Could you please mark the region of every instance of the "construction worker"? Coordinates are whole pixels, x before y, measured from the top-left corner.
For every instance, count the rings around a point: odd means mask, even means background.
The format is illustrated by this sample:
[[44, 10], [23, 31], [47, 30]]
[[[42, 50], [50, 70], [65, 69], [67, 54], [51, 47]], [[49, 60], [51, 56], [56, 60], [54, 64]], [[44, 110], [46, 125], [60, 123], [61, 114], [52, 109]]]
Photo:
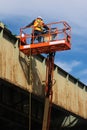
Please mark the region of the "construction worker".
[[[24, 27], [24, 29], [28, 27], [32, 27], [32, 25], [34, 30], [32, 31], [34, 31], [32, 35], [31, 42], [32, 45], [33, 41], [34, 39], [35, 41], [35, 37], [38, 41], [39, 42], [41, 42], [41, 38], [42, 38], [41, 34], [43, 34], [47, 32], [47, 30], [49, 30], [48, 26], [45, 24], [44, 23], [44, 22], [41, 16], [39, 16], [35, 19], [31, 22], [31, 23]], [[34, 38], [33, 36], [34, 34]], [[38, 36], [39, 35], [41, 36]]]

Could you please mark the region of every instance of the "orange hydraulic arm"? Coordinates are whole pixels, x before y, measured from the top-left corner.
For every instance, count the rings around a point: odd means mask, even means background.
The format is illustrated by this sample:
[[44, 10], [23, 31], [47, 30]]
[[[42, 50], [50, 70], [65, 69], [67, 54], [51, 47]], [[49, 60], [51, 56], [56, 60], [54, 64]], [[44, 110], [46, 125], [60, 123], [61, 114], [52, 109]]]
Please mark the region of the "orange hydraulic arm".
[[52, 93], [51, 89], [52, 91], [53, 78], [54, 62], [54, 59], [55, 53], [49, 53], [46, 60], [46, 68], [47, 66], [46, 73], [46, 97], [49, 97]]
[[44, 112], [43, 123], [42, 130], [49, 130], [50, 126], [50, 120], [51, 112], [52, 98], [53, 94], [52, 90], [53, 82], [53, 78], [54, 64], [54, 59], [55, 53], [49, 53], [46, 60], [46, 92], [45, 107]]

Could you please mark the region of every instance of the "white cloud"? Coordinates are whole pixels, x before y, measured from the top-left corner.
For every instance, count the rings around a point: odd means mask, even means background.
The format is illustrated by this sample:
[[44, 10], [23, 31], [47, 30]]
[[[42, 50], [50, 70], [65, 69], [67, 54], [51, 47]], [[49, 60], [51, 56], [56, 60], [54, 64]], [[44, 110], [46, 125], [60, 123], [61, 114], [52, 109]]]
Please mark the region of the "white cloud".
[[[2, 15], [7, 16], [14, 15], [18, 15], [22, 17], [24, 16], [31, 17], [32, 15], [32, 18], [38, 15], [42, 15], [44, 17], [48, 19], [52, 19], [56, 21], [65, 20], [66, 22], [66, 20], [70, 22], [73, 27], [72, 23], [77, 24], [77, 26], [79, 25], [81, 27], [87, 27], [86, 23], [87, 19], [87, 15], [85, 15], [87, 11], [87, 6], [86, 8], [87, 2], [86, 0], [78, 1], [80, 0], [65, 0], [67, 1], [61, 0], [52, 0], [54, 1], [46, 0], [43, 1], [39, 0], [23, 0], [25, 1], [19, 0], [2, 0], [0, 3], [0, 18], [1, 16]], [[53, 20], [52, 22], [54, 22]]]
[[87, 69], [84, 69], [78, 72], [79, 77], [80, 76], [85, 76], [83, 75], [87, 76]]
[[59, 61], [55, 63], [66, 71], [70, 73], [71, 71], [72, 73], [73, 68], [78, 67], [81, 63], [79, 61], [75, 61], [67, 62], [66, 62]]
[[[78, 0], [65, 0], [67, 1], [61, 0], [43, 0], [45, 1], [37, 0], [23, 0], [25, 1], [19, 0], [2, 0], [0, 3], [0, 18], [3, 19], [5, 18], [8, 17], [11, 19], [11, 16], [15, 16], [14, 15], [22, 17], [25, 16], [30, 19], [31, 16], [32, 18], [32, 19], [40, 15], [46, 19], [47, 23], [52, 22], [64, 20], [70, 23], [70, 25], [72, 28], [72, 32], [77, 33], [81, 35], [83, 34], [84, 35], [87, 31], [87, 25], [86, 23], [87, 19], [87, 15], [85, 15], [87, 11], [87, 1], [85, 0], [80, 1]], [[3, 15], [3, 18], [2, 17]]]
[[79, 80], [83, 82], [85, 84], [87, 84], [87, 69], [82, 69], [82, 70], [77, 72], [75, 75], [79, 77]]
[[19, 14], [24, 15], [24, 14], [28, 16], [34, 14], [34, 12], [37, 16], [37, 13], [44, 14], [48, 15], [48, 17], [51, 16], [49, 17], [54, 17], [58, 19], [60, 18], [58, 17], [63, 17], [61, 18], [67, 17], [65, 18], [72, 20], [70, 21], [77, 22], [78, 20], [79, 25], [82, 21], [83, 23], [86, 17], [87, 19], [87, 16], [85, 14], [87, 11], [87, 6], [86, 8], [87, 2], [86, 0], [81, 1], [77, 0], [65, 0], [67, 1], [61, 0], [52, 0], [54, 1], [46, 0], [43, 1], [39, 0], [23, 0], [25, 1], [19, 0], [2, 0], [0, 3], [0, 12], [2, 13], [6, 13], [7, 15], [12, 14], [17, 14], [15, 15]]

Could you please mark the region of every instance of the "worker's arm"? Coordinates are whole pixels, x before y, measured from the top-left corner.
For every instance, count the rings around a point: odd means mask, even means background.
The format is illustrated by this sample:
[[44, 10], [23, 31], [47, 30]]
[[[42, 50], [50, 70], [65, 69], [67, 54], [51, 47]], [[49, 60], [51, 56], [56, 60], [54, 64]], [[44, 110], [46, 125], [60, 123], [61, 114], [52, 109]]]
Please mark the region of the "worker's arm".
[[45, 24], [44, 23], [44, 28], [47, 30], [49, 30], [49, 27]]
[[34, 19], [31, 23], [24, 27], [22, 28], [24, 29], [28, 28], [32, 26], [34, 24], [35, 20]]
[[43, 31], [44, 33], [48, 33], [50, 29], [49, 28], [45, 23], [43, 26]]

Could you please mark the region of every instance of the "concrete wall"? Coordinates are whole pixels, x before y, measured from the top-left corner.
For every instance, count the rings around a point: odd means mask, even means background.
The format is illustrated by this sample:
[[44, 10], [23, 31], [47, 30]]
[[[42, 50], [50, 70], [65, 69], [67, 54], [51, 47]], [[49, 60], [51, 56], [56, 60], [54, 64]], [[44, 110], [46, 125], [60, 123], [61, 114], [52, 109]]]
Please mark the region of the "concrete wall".
[[[18, 85], [22, 88], [27, 90], [32, 91], [36, 94], [40, 95], [44, 95], [44, 88], [42, 83], [43, 79], [45, 81], [45, 66], [44, 64], [45, 60], [43, 57], [43, 59], [37, 56], [35, 57], [37, 58], [31, 57], [31, 59], [24, 55], [23, 53], [19, 52], [19, 46], [18, 48], [19, 40], [14, 36], [13, 36], [11, 32], [5, 28], [3, 24], [1, 22], [0, 31], [1, 29], [0, 34], [0, 77], [10, 81], [11, 82]], [[31, 62], [29, 61], [32, 60]], [[43, 61], [44, 59], [44, 63]], [[38, 65], [38, 69], [37, 67]], [[31, 82], [30, 80], [31, 78]], [[32, 87], [31, 85], [32, 83]]]
[[[0, 77], [9, 81], [12, 83], [17, 85], [22, 88], [32, 92], [38, 95], [44, 96], [45, 84], [46, 71], [45, 58], [42, 56], [34, 56], [30, 58], [26, 57], [23, 53], [19, 51], [19, 46], [18, 48], [19, 40], [14, 36], [13, 36], [11, 32], [7, 29], [6, 29], [2, 23], [0, 23]], [[87, 106], [87, 95], [86, 86], [71, 75], [66, 72], [59, 67], [55, 65], [54, 74], [55, 83], [53, 87], [53, 103], [64, 109], [69, 111], [86, 119], [87, 117], [87, 110], [86, 112]]]

